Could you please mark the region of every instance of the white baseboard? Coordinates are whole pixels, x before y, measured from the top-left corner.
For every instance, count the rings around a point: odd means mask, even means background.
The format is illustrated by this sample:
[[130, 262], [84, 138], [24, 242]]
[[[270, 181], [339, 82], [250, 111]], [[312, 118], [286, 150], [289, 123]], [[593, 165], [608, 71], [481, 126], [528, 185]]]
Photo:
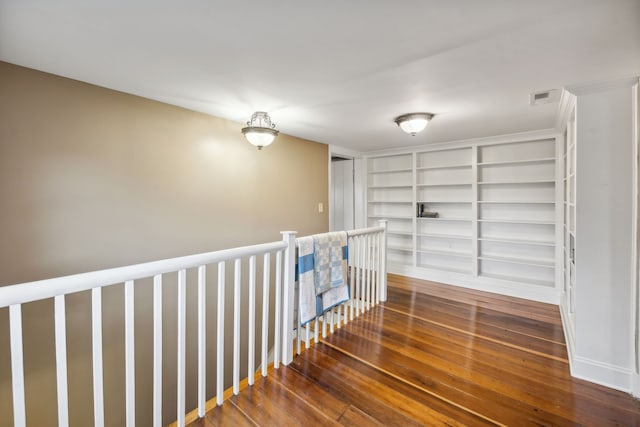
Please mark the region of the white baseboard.
[[636, 398], [640, 398], [640, 375], [635, 373], [632, 377], [632, 395]]
[[558, 305], [560, 302], [560, 291], [553, 287], [548, 287], [485, 277], [476, 277], [466, 274], [421, 268], [398, 264], [388, 264], [388, 273], [403, 275], [410, 277], [442, 283], [477, 290], [500, 294], [504, 295]]
[[632, 386], [634, 374], [632, 370], [585, 358], [578, 356], [574, 356], [571, 365], [571, 370], [572, 376], [631, 394], [633, 388]]
[[571, 373], [573, 374], [573, 369], [572, 365], [575, 354], [575, 340], [574, 331], [570, 324], [569, 313], [569, 309], [566, 304], [566, 300], [563, 298], [561, 298], [560, 307], [560, 311], [564, 335], [566, 344]]
[[571, 376], [628, 393], [632, 393], [636, 396], [640, 395], [640, 381], [631, 369], [621, 367], [578, 356], [575, 349], [575, 338], [573, 328], [571, 328], [567, 303], [564, 299], [561, 298], [560, 309], [568, 356], [570, 367]]

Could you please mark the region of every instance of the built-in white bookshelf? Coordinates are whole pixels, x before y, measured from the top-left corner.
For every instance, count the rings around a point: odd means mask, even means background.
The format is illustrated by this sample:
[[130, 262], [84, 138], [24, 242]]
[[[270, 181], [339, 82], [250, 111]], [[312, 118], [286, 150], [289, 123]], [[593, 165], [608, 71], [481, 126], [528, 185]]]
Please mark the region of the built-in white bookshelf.
[[478, 274], [482, 276], [551, 287], [555, 284], [555, 139], [547, 139], [504, 144], [489, 145], [478, 147]]
[[383, 219], [388, 220], [388, 263], [393, 264], [412, 264], [414, 246], [413, 241], [414, 231], [413, 227], [415, 212], [413, 201], [413, 178], [414, 174], [413, 153], [373, 158], [368, 160], [368, 171], [367, 210], [368, 224], [372, 226], [377, 225], [378, 220]]
[[[417, 218], [416, 267], [434, 269], [469, 274], [473, 272], [471, 231], [472, 217], [472, 203], [475, 197], [473, 193], [472, 147], [421, 152], [416, 153], [416, 206], [423, 206], [425, 215]], [[434, 218], [426, 217], [427, 213], [438, 214]]]
[[381, 218], [389, 219], [389, 255], [390, 271], [394, 271], [393, 265], [405, 266], [399, 270], [406, 273], [408, 266], [419, 272], [434, 272], [436, 278], [448, 273], [548, 288], [555, 286], [556, 208], [556, 138], [494, 143], [485, 142], [466, 146], [417, 150], [408, 153], [370, 157], [368, 161], [368, 220], [371, 225]]
[[575, 196], [576, 188], [576, 127], [575, 113], [574, 111], [568, 122], [564, 136], [563, 149], [563, 216], [564, 221], [563, 228], [563, 271], [564, 275], [563, 298], [565, 298], [566, 312], [568, 316], [568, 321], [567, 325], [571, 330], [567, 333], [571, 339], [575, 334], [575, 320], [574, 316], [576, 295], [575, 246], [576, 200]]

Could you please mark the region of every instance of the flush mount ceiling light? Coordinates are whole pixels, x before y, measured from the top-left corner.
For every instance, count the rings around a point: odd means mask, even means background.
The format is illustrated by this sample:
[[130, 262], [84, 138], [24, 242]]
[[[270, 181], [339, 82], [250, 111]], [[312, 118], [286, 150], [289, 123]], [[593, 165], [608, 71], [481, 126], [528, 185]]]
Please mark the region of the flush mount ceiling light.
[[250, 121], [247, 122], [247, 127], [242, 128], [241, 132], [249, 142], [260, 150], [265, 147], [271, 144], [279, 133], [279, 131], [275, 129], [275, 124], [271, 122], [269, 115], [265, 112], [255, 112], [251, 117]]
[[425, 129], [428, 123], [433, 117], [434, 115], [430, 113], [410, 113], [399, 116], [394, 120], [397, 125], [405, 132], [413, 136], [415, 136], [419, 132]]

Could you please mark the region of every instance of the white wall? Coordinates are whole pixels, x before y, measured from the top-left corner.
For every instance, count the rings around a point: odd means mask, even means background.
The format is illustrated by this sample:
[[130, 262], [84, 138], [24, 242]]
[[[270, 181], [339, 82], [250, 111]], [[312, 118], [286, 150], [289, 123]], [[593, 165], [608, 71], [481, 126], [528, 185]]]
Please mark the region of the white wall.
[[633, 255], [634, 242], [633, 229], [635, 202], [633, 193], [634, 181], [634, 107], [632, 80], [612, 85], [572, 89], [576, 96], [577, 143], [576, 190], [576, 263], [575, 353], [572, 362], [572, 372], [575, 376], [630, 392], [634, 366], [634, 347], [635, 311], [632, 299], [634, 293], [633, 270], [635, 263]]

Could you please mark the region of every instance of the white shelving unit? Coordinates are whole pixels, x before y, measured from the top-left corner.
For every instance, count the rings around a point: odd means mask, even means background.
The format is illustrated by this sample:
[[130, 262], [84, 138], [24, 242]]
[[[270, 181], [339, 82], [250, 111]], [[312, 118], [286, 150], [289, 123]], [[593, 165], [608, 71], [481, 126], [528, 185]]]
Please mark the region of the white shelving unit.
[[472, 212], [473, 194], [472, 147], [459, 148], [416, 153], [416, 204], [421, 204], [426, 212], [438, 213], [438, 218], [417, 217], [416, 267], [468, 274], [473, 273], [472, 254]]
[[[373, 225], [381, 217], [389, 220], [389, 256], [390, 270], [446, 281], [447, 274], [456, 273], [455, 279], [491, 280], [551, 289], [555, 284], [556, 174], [555, 137], [541, 139], [494, 143], [487, 142], [373, 157], [368, 158], [368, 222]], [[437, 213], [437, 217], [418, 217], [420, 204], [427, 213]]]
[[575, 309], [576, 292], [575, 250], [576, 198], [575, 199], [576, 188], [576, 120], [574, 111], [567, 125], [564, 141], [563, 152], [563, 164], [564, 168], [563, 187], [563, 217], [564, 221], [563, 228], [563, 263], [564, 283], [563, 292], [566, 299], [566, 304], [568, 317], [569, 337], [575, 336], [575, 319], [574, 315]]
[[408, 265], [412, 263], [413, 249], [414, 221], [415, 211], [413, 201], [413, 155], [411, 153], [399, 155], [372, 158], [368, 160], [367, 221], [369, 226], [377, 225], [377, 221], [381, 219], [388, 219], [388, 263], [393, 264]]
[[494, 145], [478, 147], [478, 235], [478, 275], [542, 286], [553, 287], [555, 282], [555, 139], [549, 139]]

